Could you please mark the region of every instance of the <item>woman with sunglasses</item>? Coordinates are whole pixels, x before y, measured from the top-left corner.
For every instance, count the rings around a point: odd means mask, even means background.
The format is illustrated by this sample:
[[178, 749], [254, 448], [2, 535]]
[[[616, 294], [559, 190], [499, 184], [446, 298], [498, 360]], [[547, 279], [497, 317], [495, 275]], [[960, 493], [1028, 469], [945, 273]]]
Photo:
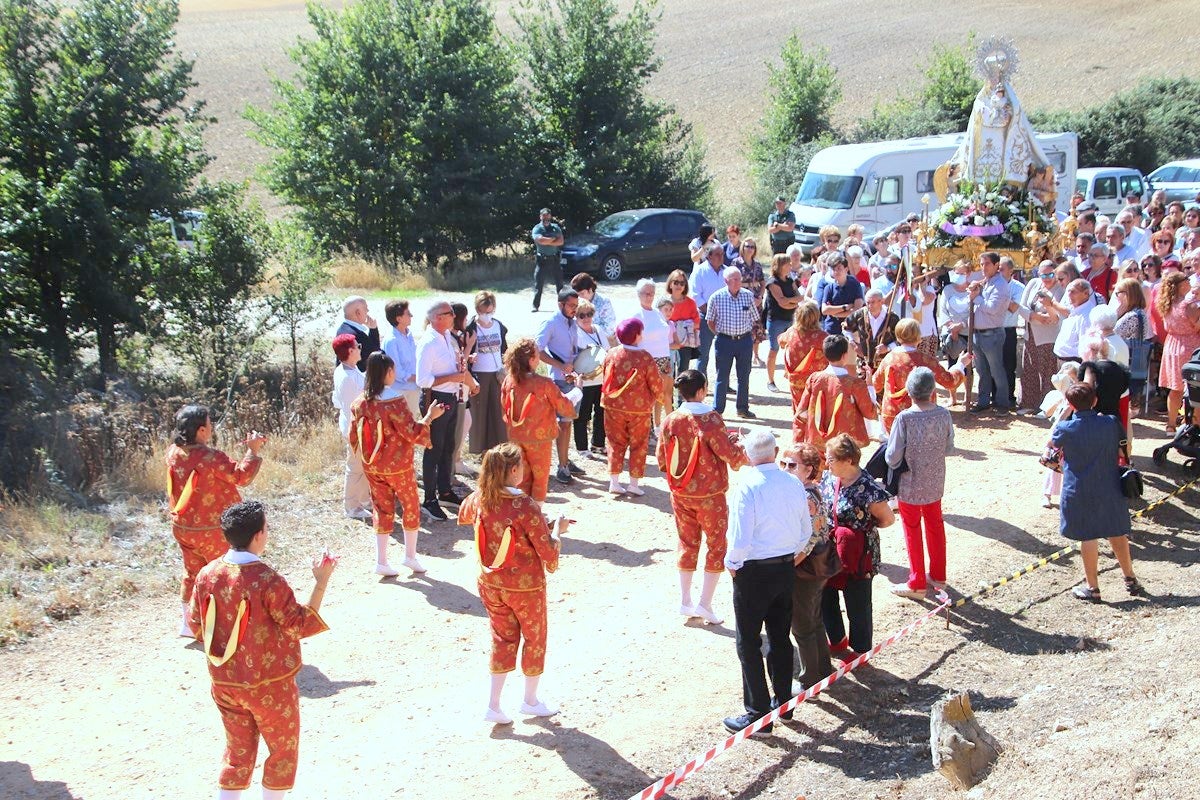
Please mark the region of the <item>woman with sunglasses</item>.
[[669, 321], [675, 325], [681, 345], [677, 352], [679, 371], [690, 369], [693, 360], [699, 357], [699, 336], [701, 321], [699, 310], [695, 300], [689, 296], [689, 284], [687, 275], [682, 270], [676, 269], [669, 274], [667, 281], [667, 292], [673, 305]]
[[766, 366], [759, 355], [759, 345], [767, 338], [762, 312], [765, 290], [765, 277], [761, 264], [756, 260], [757, 252], [756, 240], [747, 237], [742, 243], [738, 257], [731, 264], [739, 269], [742, 275], [742, 289], [751, 292], [754, 306], [758, 311], [751, 332], [753, 352], [753, 362], [756, 367]]
[[1020, 380], [1020, 407], [1030, 413], [1036, 412], [1047, 394], [1053, 389], [1051, 379], [1058, 370], [1058, 360], [1053, 350], [1062, 322], [1052, 303], [1063, 299], [1066, 284], [1058, 281], [1054, 263], [1045, 259], [1038, 265], [1035, 279], [1026, 284], [1017, 313], [1026, 321]]
[[1140, 265], [1143, 288], [1148, 291], [1155, 286], [1161, 281], [1163, 259], [1156, 255], [1152, 254], [1147, 254], [1141, 260]]
[[[796, 644], [799, 667], [795, 676], [805, 690], [818, 683], [833, 672], [828, 642], [821, 616], [822, 599], [826, 580], [798, 568], [793, 590], [791, 633]], [[819, 483], [823, 468], [823, 454], [809, 443], [794, 444], [782, 452], [778, 462], [781, 469], [800, 480], [806, 491], [812, 530], [812, 535], [801, 554], [807, 558], [819, 544], [830, 543], [831, 526], [828, 506], [821, 494]]]
[[785, 252], [772, 257], [770, 275], [766, 282], [766, 290], [764, 312], [766, 319], [769, 347], [767, 363], [768, 391], [775, 393], [779, 391], [775, 383], [775, 368], [780, 345], [780, 336], [787, 331], [792, 323], [795, 309], [799, 304], [800, 300], [796, 286], [790, 275], [791, 260]]

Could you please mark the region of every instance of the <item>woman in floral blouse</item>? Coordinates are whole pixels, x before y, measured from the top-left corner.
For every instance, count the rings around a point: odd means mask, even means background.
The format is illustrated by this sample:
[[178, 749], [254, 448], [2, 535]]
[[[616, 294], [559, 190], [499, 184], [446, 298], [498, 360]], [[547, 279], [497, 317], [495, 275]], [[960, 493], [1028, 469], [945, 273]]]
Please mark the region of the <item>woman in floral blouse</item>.
[[742, 275], [743, 289], [752, 293], [755, 308], [759, 311], [752, 328], [752, 337], [755, 366], [762, 367], [766, 365], [758, 355], [759, 344], [767, 338], [766, 329], [761, 315], [766, 288], [765, 275], [761, 264], [756, 261], [757, 247], [754, 239], [747, 237], [742, 242], [739, 255], [731, 265], [737, 267]]
[[[896, 518], [888, 503], [892, 495], [860, 467], [861, 450], [848, 435], [838, 434], [826, 443], [826, 460], [828, 468], [821, 481], [821, 494], [830, 508], [833, 528], [833, 538], [843, 565], [842, 572], [827, 582], [822, 599], [822, 615], [832, 654], [844, 653], [847, 659], [872, 647], [872, 614], [871, 581], [878, 572], [881, 559], [878, 528], [891, 526]], [[849, 629], [848, 637], [843, 621], [839, 593], [844, 597]]]

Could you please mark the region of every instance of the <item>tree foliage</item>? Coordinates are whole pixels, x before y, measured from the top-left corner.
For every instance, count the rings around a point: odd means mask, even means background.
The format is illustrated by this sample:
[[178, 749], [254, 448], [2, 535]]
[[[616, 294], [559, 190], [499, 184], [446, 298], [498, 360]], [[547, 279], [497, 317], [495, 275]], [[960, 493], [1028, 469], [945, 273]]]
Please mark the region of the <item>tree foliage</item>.
[[171, 291], [163, 297], [168, 314], [168, 346], [184, 363], [190, 364], [202, 386], [225, 386], [235, 377], [265, 332], [270, 313], [262, 295], [265, 266], [273, 251], [272, 238], [262, 208], [246, 201], [244, 185], [220, 184], [202, 187], [204, 219], [197, 232], [194, 249], [172, 259]]
[[293, 388], [299, 384], [299, 355], [300, 333], [303, 325], [330, 310], [332, 303], [321, 299], [320, 290], [329, 284], [330, 274], [320, 257], [316, 243], [308, 230], [292, 221], [285, 221], [273, 226], [272, 237], [275, 243], [275, 264], [269, 279], [274, 289], [268, 299], [276, 325], [287, 335], [291, 355]]
[[268, 171], [270, 187], [301, 210], [302, 219], [331, 248], [340, 248], [393, 265], [421, 255], [430, 263], [512, 240], [527, 215], [527, 133], [516, 85], [517, 67], [506, 45], [500, 40], [490, 10], [482, 0], [363, 0], [337, 12], [312, 3], [307, 11], [316, 36], [293, 47], [291, 57], [298, 67], [296, 82], [275, 80], [278, 100], [270, 111], [250, 110], [260, 139], [275, 149]]
[[648, 96], [647, 85], [660, 66], [654, 50], [655, 1], [636, 0], [628, 14], [621, 18], [614, 0], [528, 0], [514, 16], [521, 33], [521, 49], [531, 89], [528, 101], [536, 124], [534, 198], [576, 226], [584, 226], [617, 209], [642, 206], [707, 207], [711, 202], [711, 179], [703, 165], [703, 154], [690, 129], [669, 106]]
[[832, 116], [833, 109], [841, 99], [843, 93], [835, 70], [824, 49], [806, 50], [797, 35], [793, 33], [784, 44], [781, 53], [782, 66], [767, 64], [769, 105], [763, 121], [763, 132], [753, 144], [751, 156], [753, 162], [760, 170], [790, 147], [815, 140], [834, 131]]
[[191, 184], [206, 163], [200, 138], [203, 120], [185, 98], [192, 87], [191, 64], [175, 55], [173, 36], [179, 9], [173, 0], [79, 0], [66, 14], [55, 0], [0, 0], [0, 268], [3, 272], [4, 331], [18, 347], [28, 348], [63, 374], [71, 369], [80, 346], [95, 344], [103, 373], [114, 372], [120, 339], [154, 322], [159, 267], [172, 245], [153, 222], [153, 213], [174, 211], [188, 204]]

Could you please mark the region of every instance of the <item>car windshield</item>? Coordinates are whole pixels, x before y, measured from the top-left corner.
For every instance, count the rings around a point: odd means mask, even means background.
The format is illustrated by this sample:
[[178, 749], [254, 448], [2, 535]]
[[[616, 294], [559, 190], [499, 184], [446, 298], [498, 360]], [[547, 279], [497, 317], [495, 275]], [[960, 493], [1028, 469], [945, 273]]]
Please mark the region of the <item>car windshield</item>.
[[857, 176], [828, 175], [808, 172], [803, 181], [796, 198], [797, 204], [806, 206], [829, 209], [850, 209], [862, 185], [862, 178]]
[[636, 215], [628, 213], [616, 213], [605, 218], [596, 224], [593, 229], [596, 233], [609, 237], [617, 238], [626, 234], [639, 219]]

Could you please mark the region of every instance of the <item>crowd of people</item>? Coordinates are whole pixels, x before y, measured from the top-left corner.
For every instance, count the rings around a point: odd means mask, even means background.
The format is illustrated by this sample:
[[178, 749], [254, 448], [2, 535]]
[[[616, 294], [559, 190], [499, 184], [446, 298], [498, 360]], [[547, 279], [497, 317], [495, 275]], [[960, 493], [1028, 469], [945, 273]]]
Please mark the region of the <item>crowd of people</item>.
[[[534, 330], [515, 335], [497, 316], [497, 296], [479, 291], [472, 305], [434, 301], [418, 331], [406, 300], [386, 303], [384, 335], [362, 297], [347, 297], [332, 346], [335, 358], [332, 400], [346, 448], [342, 505], [345, 515], [374, 524], [377, 575], [396, 576], [387, 552], [399, 513], [408, 571], [426, 572], [417, 552], [419, 524], [449, 521], [445, 506], [457, 508], [457, 523], [474, 526], [480, 593], [492, 627], [491, 688], [485, 719], [501, 725], [512, 721], [499, 704], [505, 676], [520, 662], [526, 681], [522, 714], [547, 717], [557, 711], [536, 694], [547, 647], [546, 573], [554, 571], [572, 520], [542, 515], [552, 480], [566, 487], [584, 472], [574, 459], [604, 461], [612, 495], [639, 498], [651, 450], [668, 486], [677, 535], [680, 615], [722, 625], [714, 602], [721, 573], [732, 575], [737, 648], [743, 671], [744, 713], [724, 720], [726, 729], [740, 731], [790, 698], [793, 679], [807, 689], [832, 673], [832, 656], [850, 659], [873, 646], [872, 581], [882, 565], [879, 530], [901, 521], [909, 562], [908, 579], [889, 588], [898, 597], [919, 599], [948, 582], [942, 500], [955, 429], [948, 407], [974, 392], [970, 414], [1006, 413], [1015, 408], [1052, 419], [1047, 496], [1061, 492], [1061, 533], [1081, 542], [1085, 576], [1074, 596], [1098, 602], [1096, 540], [1109, 538], [1131, 595], [1143, 592], [1131, 563], [1118, 463], [1128, 463], [1130, 419], [1160, 387], [1167, 392], [1167, 431], [1178, 425], [1183, 364], [1200, 344], [1200, 207], [1131, 203], [1111, 221], [1080, 204], [1074, 246], [1023, 271], [996, 252], [918, 275], [912, 221], [867, 244], [861, 227], [820, 229], [818, 246], [807, 255], [795, 241], [795, 220], [781, 197], [766, 224], [772, 259], [760, 261], [756, 240], [730, 225], [724, 242], [705, 224], [663, 286], [647, 278], [636, 283], [637, 305], [619, 314], [587, 273], [563, 280], [558, 258], [563, 233], [545, 208], [532, 234], [536, 255], [534, 310], [547, 280], [558, 286], [555, 311]], [[301, 607], [260, 559], [268, 530], [261, 505], [242, 503], [236, 489], [254, 479], [265, 438], [252, 433], [239, 463], [212, 448], [208, 410], [190, 405], [180, 412], [168, 462], [171, 520], [185, 560], [183, 634], [203, 640], [230, 743], [219, 783], [234, 798], [248, 784], [254, 758], [248, 731], [261, 731], [272, 751], [263, 785], [281, 793], [294, 778], [294, 744], [279, 744], [279, 712], [294, 705], [294, 669], [262, 675], [247, 668], [281, 636], [292, 642], [325, 629], [316, 609], [337, 559], [325, 553], [314, 562], [315, 601]], [[793, 432], [781, 442], [766, 429], [724, 421], [729, 394], [738, 420], [755, 420], [749, 381], [754, 367], [766, 369], [768, 392], [789, 395]], [[478, 489], [466, 496], [455, 490], [456, 474], [478, 477]], [[696, 598], [692, 579], [702, 563], [703, 579]]]

